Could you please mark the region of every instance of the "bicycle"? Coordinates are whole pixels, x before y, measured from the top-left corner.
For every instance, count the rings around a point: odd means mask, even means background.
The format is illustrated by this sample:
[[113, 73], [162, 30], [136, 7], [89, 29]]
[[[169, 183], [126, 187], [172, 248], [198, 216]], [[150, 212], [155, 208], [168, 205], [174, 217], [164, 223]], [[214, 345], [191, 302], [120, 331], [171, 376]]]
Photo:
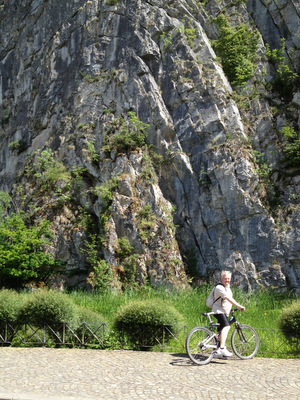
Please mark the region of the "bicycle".
[[[206, 313], [202, 313], [202, 315], [207, 317], [209, 321], [209, 326], [198, 326], [192, 329], [188, 334], [186, 340], [186, 350], [191, 361], [199, 365], [207, 364], [214, 358], [218, 345], [218, 334], [213, 331], [220, 325], [212, 321], [211, 316], [215, 313], [211, 312]], [[231, 310], [231, 318], [229, 319], [230, 325], [235, 325], [235, 328], [231, 336], [231, 343], [232, 349], [236, 356], [244, 360], [253, 358], [257, 354], [259, 346], [259, 337], [255, 330], [251, 326], [237, 322], [234, 313], [239, 309], [235, 309]]]

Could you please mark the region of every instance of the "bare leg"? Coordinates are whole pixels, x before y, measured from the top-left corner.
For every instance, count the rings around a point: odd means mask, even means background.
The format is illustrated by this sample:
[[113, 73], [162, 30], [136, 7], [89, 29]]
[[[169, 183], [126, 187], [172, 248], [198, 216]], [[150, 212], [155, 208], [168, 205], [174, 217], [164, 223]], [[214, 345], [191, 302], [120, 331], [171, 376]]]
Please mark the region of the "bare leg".
[[230, 328], [230, 326], [225, 326], [222, 330], [219, 336], [220, 346], [222, 348], [226, 347], [225, 346], [225, 344]]

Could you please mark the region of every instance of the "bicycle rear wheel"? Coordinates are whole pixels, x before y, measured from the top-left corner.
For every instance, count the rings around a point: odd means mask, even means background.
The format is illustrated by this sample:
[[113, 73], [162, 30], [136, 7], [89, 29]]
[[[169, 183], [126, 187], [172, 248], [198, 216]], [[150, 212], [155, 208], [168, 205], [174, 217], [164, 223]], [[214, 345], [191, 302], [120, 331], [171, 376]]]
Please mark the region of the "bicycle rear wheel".
[[204, 327], [194, 327], [188, 334], [186, 340], [186, 350], [190, 358], [193, 362], [197, 364], [202, 365], [209, 363], [213, 357], [213, 351], [217, 348], [216, 339], [213, 332], [208, 329]]
[[259, 338], [255, 330], [251, 326], [247, 325], [239, 325], [233, 332], [231, 338], [231, 344], [233, 352], [241, 359], [249, 359], [254, 357], [258, 351], [259, 345]]

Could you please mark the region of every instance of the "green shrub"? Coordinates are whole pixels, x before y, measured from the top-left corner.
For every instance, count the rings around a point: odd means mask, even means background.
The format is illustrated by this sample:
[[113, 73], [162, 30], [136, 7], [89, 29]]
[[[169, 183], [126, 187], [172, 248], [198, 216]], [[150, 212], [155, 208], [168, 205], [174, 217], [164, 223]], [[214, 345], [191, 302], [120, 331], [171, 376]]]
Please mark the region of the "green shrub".
[[255, 61], [255, 57], [257, 49], [259, 37], [259, 32], [243, 24], [238, 25], [233, 28], [229, 26], [225, 16], [221, 13], [215, 20], [216, 23], [220, 30], [220, 38], [214, 42], [214, 48], [218, 56], [221, 57], [223, 68], [230, 82], [234, 85], [239, 86], [243, 85], [254, 75], [256, 66]]
[[106, 324], [105, 318], [99, 313], [89, 308], [77, 306], [76, 311], [76, 322], [74, 330], [79, 339], [86, 344], [99, 346], [99, 339], [104, 341], [104, 337], [107, 338], [107, 331], [103, 324]]
[[20, 212], [16, 214], [4, 215], [4, 210], [0, 208], [0, 215], [4, 216], [0, 222], [0, 286], [19, 288], [23, 286], [27, 283], [32, 281], [45, 280], [54, 273], [56, 269], [61, 267], [61, 263], [57, 260], [49, 253], [47, 253], [47, 247], [52, 237], [52, 233], [50, 229], [50, 223], [47, 219], [42, 220], [35, 226], [31, 226], [25, 213]]
[[105, 319], [102, 314], [99, 313], [87, 307], [83, 307], [77, 306], [76, 309], [76, 319], [79, 324], [86, 323], [88, 324], [91, 323], [101, 324], [102, 323], [106, 323]]
[[[176, 333], [180, 326], [184, 324], [183, 317], [173, 306], [162, 300], [150, 299], [151, 300], [134, 301], [122, 307], [117, 313], [114, 323], [115, 329], [121, 332], [123, 329], [132, 343], [141, 346], [152, 346], [163, 340], [169, 340], [172, 336], [171, 332]], [[163, 326], [168, 329], [162, 329]]]
[[55, 324], [65, 322], [72, 322], [75, 318], [75, 306], [69, 296], [62, 293], [51, 290], [49, 291], [38, 291], [28, 297], [22, 308], [22, 320], [36, 325], [40, 325], [46, 322], [50, 324]]
[[18, 319], [20, 312], [22, 301], [20, 296], [17, 292], [5, 289], [4, 289], [0, 291], [0, 325], [8, 322], [13, 323], [18, 320]]
[[104, 291], [110, 288], [111, 283], [113, 279], [113, 273], [111, 268], [109, 264], [103, 259], [101, 259], [100, 248], [101, 241], [98, 235], [90, 235], [89, 240], [85, 242], [85, 246], [82, 250], [83, 253], [86, 254], [86, 258], [93, 270], [89, 274], [87, 281], [92, 287], [94, 289], [99, 289]]
[[144, 123], [138, 119], [134, 112], [128, 112], [128, 116], [126, 119], [122, 116], [114, 120], [113, 123], [110, 134], [105, 137], [103, 149], [108, 155], [113, 149], [119, 153], [130, 152], [142, 147], [146, 144], [147, 128], [148, 130], [149, 125]]
[[288, 142], [283, 149], [284, 156], [282, 160], [281, 161], [286, 163], [287, 166], [299, 166], [300, 160], [300, 136], [292, 127], [286, 126], [282, 128], [280, 132], [288, 139]]
[[300, 300], [296, 300], [290, 305], [284, 308], [283, 309], [280, 315], [280, 317], [279, 326], [286, 338], [290, 340], [297, 339], [299, 340], [300, 336]]
[[276, 69], [276, 76], [274, 80], [273, 85], [274, 89], [285, 98], [289, 98], [293, 92], [293, 89], [297, 82], [299, 78], [298, 74], [294, 72], [289, 65], [285, 55], [285, 40], [283, 37], [281, 40], [281, 45], [279, 49], [275, 49], [271, 50], [269, 45], [266, 43], [266, 54], [269, 59], [274, 65]]

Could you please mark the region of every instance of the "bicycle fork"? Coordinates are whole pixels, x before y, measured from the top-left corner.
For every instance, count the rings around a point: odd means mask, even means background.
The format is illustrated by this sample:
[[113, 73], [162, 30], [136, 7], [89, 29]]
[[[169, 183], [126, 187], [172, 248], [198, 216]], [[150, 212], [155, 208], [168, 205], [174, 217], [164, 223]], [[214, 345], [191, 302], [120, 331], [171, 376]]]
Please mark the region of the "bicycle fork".
[[240, 339], [242, 343], [247, 343], [247, 340], [244, 335], [243, 332], [242, 328], [241, 328], [240, 324], [237, 323], [236, 326], [237, 331]]

